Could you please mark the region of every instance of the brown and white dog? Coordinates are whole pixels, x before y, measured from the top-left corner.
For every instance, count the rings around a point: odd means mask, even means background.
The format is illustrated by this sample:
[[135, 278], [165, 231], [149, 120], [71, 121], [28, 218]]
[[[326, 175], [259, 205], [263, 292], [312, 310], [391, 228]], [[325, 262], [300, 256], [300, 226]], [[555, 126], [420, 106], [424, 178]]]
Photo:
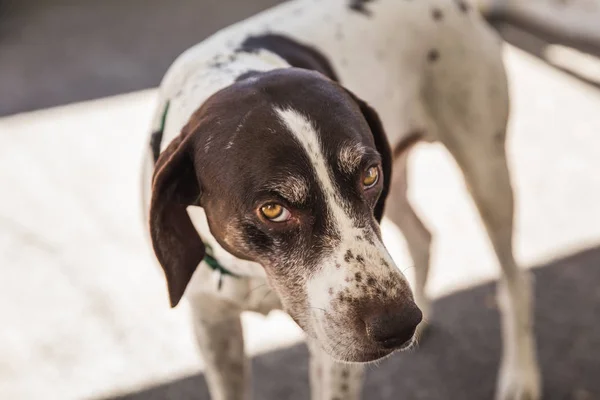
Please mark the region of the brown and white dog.
[[[504, 351], [497, 391], [498, 400], [539, 399], [540, 392], [532, 329], [529, 283], [513, 260], [512, 244], [513, 198], [504, 145], [508, 111], [508, 96], [499, 38], [465, 2], [442, 0], [300, 0], [290, 1], [224, 30], [188, 50], [173, 63], [161, 85], [146, 169], [146, 197], [151, 237], [155, 253], [165, 272], [172, 306], [185, 294], [192, 308], [198, 343], [206, 364], [206, 379], [214, 400], [248, 399], [249, 380], [239, 314], [246, 309], [264, 313], [282, 307], [307, 334], [311, 355], [312, 400], [359, 399], [363, 363], [379, 359], [413, 344], [416, 328], [430, 309], [424, 290], [428, 270], [431, 236], [414, 213], [406, 197], [406, 151], [417, 140], [442, 142], [459, 163], [504, 271], [501, 283]], [[415, 296], [384, 246], [378, 225], [384, 213], [404, 232], [416, 270]], [[255, 287], [271, 288], [269, 296]]]

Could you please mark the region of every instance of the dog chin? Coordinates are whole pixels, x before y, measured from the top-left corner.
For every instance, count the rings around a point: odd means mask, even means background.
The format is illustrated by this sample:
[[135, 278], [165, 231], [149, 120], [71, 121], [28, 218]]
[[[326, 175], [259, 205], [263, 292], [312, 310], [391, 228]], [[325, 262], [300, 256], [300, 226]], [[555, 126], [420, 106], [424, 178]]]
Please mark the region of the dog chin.
[[365, 349], [356, 349], [337, 354], [331, 351], [331, 349], [324, 350], [330, 357], [339, 362], [348, 363], [369, 363], [378, 361], [387, 358], [396, 352], [408, 350], [414, 346], [416, 340], [414, 336], [408, 343], [399, 348], [393, 349], [385, 349], [376, 347]]
[[356, 352], [349, 354], [345, 354], [344, 357], [335, 357], [335, 355], [330, 355], [334, 360], [345, 363], [366, 363], [375, 362], [379, 360], [383, 359], [391, 355], [395, 350], [374, 350], [376, 351], [362, 352]]

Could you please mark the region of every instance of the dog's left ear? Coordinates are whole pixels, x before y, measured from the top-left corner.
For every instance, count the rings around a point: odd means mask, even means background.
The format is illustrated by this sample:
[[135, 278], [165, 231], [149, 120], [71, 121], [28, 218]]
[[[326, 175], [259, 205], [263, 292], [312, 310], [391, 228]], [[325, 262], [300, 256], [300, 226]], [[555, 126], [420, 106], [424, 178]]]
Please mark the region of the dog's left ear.
[[191, 146], [191, 136], [182, 134], [172, 141], [159, 157], [155, 169], [149, 219], [151, 237], [153, 246], [156, 256], [166, 275], [171, 304], [173, 307], [177, 305], [184, 293], [186, 287], [198, 265], [205, 256], [205, 247], [195, 228], [186, 210], [188, 205], [197, 205], [201, 190], [197, 179], [193, 161], [193, 146]]
[[390, 187], [392, 175], [392, 154], [390, 146], [381, 121], [376, 111], [364, 101], [359, 98], [353, 93], [346, 89], [347, 92], [358, 105], [372, 133], [376, 147], [382, 158], [382, 167], [384, 178], [383, 189], [375, 207], [374, 212], [376, 218], [380, 223], [383, 216], [385, 207], [385, 203]]

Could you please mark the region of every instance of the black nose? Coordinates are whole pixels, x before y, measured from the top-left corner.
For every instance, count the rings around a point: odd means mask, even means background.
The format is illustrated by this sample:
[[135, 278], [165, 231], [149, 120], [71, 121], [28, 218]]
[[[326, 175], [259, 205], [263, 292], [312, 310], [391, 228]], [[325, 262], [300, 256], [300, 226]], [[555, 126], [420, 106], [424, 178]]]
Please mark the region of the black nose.
[[413, 301], [406, 301], [399, 305], [392, 308], [383, 308], [379, 311], [374, 312], [365, 320], [366, 329], [368, 337], [384, 348], [388, 349], [399, 348], [411, 340], [419, 323], [422, 321], [422, 312]]

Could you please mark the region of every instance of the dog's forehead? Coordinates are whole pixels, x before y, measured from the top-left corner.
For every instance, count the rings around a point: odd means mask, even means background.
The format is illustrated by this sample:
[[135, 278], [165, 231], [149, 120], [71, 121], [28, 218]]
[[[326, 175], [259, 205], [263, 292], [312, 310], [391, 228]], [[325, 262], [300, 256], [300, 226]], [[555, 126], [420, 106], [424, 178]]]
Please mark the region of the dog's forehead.
[[322, 156], [327, 170], [336, 169], [346, 173], [351, 172], [351, 168], [345, 168], [349, 163], [345, 161], [359, 160], [367, 148], [376, 153], [371, 132], [358, 106], [343, 88], [318, 73], [308, 71], [287, 69], [261, 73], [251, 74], [214, 95], [202, 108], [198, 118], [204, 118], [206, 126], [198, 145], [204, 171], [209, 169], [210, 181], [217, 181], [233, 190], [241, 190], [251, 192], [267, 188], [292, 194], [285, 197], [299, 199], [318, 187], [313, 155], [309, 152], [296, 131], [283, 116], [281, 110], [294, 110], [294, 114], [309, 122], [316, 135], [314, 150]]
[[341, 86], [318, 73], [294, 68], [251, 74], [246, 78], [240, 80], [213, 96], [208, 107], [218, 117], [219, 133], [226, 149], [235, 149], [238, 154], [249, 153], [263, 157], [280, 153], [297, 145], [286, 124], [282, 122], [276, 110], [290, 108], [307, 117], [314, 124], [324, 151], [336, 156], [342, 152], [342, 148], [351, 147], [355, 148], [374, 147], [373, 138], [369, 128], [356, 103]]

